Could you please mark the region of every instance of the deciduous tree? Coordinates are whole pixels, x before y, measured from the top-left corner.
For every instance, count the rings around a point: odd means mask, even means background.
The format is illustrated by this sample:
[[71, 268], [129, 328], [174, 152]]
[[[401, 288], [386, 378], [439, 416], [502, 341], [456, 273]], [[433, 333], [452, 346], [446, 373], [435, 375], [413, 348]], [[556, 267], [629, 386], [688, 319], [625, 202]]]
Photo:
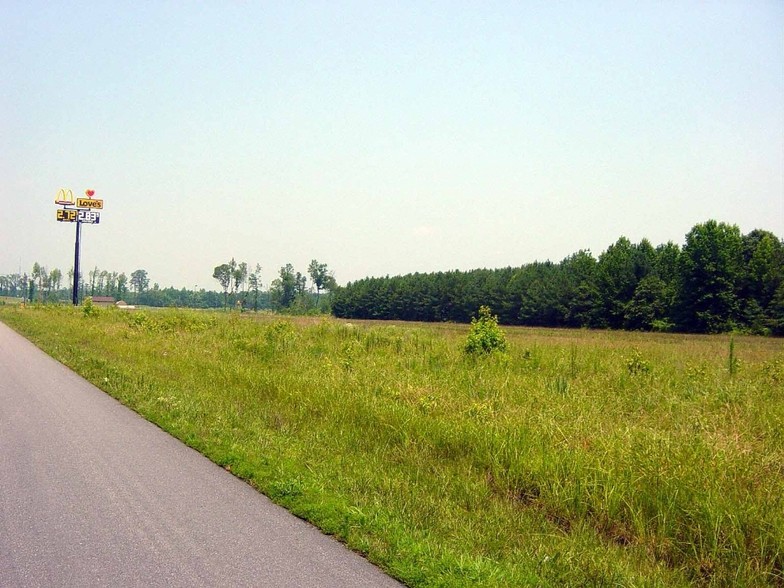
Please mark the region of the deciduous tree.
[[142, 269], [138, 269], [131, 273], [130, 282], [129, 282], [131, 286], [134, 290], [136, 292], [137, 296], [143, 292], [148, 288], [149, 284], [149, 278], [146, 270]]
[[224, 308], [227, 308], [227, 303], [228, 291], [232, 281], [233, 271], [231, 265], [225, 263], [215, 267], [213, 273], [212, 277], [218, 281], [224, 293]]
[[740, 320], [740, 303], [738, 295], [741, 282], [743, 258], [741, 233], [737, 226], [710, 220], [694, 227], [686, 236], [686, 242], [680, 257], [680, 277], [678, 295], [678, 325], [685, 330], [703, 332], [722, 332], [733, 328]]
[[253, 310], [257, 312], [258, 308], [259, 294], [262, 286], [261, 279], [261, 266], [256, 263], [255, 269], [248, 276], [248, 282], [253, 299]]
[[329, 271], [326, 263], [319, 263], [316, 259], [312, 259], [308, 268], [308, 273], [312, 282], [316, 289], [317, 298], [316, 300], [318, 305], [321, 290], [329, 290], [334, 288], [335, 282], [333, 274]]
[[288, 263], [280, 268], [279, 275], [272, 283], [270, 289], [270, 294], [271, 302], [274, 308], [290, 308], [296, 297], [301, 284], [300, 275], [295, 274], [292, 264]]

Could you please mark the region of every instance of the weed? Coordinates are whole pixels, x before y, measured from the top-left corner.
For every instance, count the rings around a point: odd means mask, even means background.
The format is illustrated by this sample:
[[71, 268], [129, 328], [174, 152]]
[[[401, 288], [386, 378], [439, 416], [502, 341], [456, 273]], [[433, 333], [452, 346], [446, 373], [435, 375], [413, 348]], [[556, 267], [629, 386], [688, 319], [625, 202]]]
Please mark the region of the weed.
[[285, 498], [289, 499], [298, 497], [303, 493], [302, 482], [299, 478], [288, 478], [275, 483], [270, 487], [269, 493], [271, 498], [276, 498], [281, 499]]
[[776, 359], [765, 362], [762, 367], [762, 372], [766, 378], [772, 383], [779, 383], [784, 381], [784, 359], [778, 358]]
[[553, 378], [549, 381], [549, 389], [554, 393], [559, 395], [564, 396], [569, 392], [570, 383], [568, 378], [562, 374], [558, 374]]
[[577, 350], [576, 345], [572, 344], [570, 348], [570, 370], [569, 368], [570, 377], [573, 378], [577, 375]]
[[728, 371], [731, 377], [734, 377], [737, 373], [739, 366], [739, 360], [736, 355], [735, 350], [735, 340], [734, 335], [731, 335], [729, 342], [728, 365]]
[[643, 358], [641, 352], [636, 348], [634, 348], [631, 353], [626, 359], [626, 367], [629, 374], [633, 376], [645, 374], [649, 373], [651, 370], [651, 364]]
[[339, 361], [342, 368], [347, 371], [352, 371], [357, 360], [366, 350], [360, 341], [356, 339], [352, 339], [343, 343], [339, 360]]
[[275, 351], [285, 351], [293, 348], [296, 340], [296, 331], [294, 327], [290, 322], [282, 320], [278, 320], [266, 326], [263, 333], [263, 337], [269, 348]]
[[707, 377], [708, 371], [705, 365], [692, 365], [687, 365], [686, 374], [689, 379], [700, 381], [705, 379]]
[[468, 416], [480, 422], [487, 422], [494, 416], [495, 412], [493, 402], [489, 401], [482, 402], [475, 402], [469, 407]]

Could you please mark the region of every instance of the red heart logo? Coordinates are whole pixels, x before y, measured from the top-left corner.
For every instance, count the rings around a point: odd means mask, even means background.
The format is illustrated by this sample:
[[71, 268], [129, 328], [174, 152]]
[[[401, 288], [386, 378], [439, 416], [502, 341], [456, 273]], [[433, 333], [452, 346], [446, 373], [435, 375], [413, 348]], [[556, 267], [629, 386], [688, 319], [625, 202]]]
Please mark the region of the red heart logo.
[[95, 191], [91, 189], [89, 189], [85, 192], [88, 197], [92, 197], [95, 193]]

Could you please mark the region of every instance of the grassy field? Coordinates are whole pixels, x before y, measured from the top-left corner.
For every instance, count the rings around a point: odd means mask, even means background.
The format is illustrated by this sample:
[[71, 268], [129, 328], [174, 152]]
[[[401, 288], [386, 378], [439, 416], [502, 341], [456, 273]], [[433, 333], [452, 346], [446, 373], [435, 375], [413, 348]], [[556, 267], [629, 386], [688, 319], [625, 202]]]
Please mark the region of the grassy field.
[[127, 405], [361, 553], [411, 586], [755, 586], [784, 584], [784, 342], [763, 338], [505, 328], [510, 350], [504, 356], [472, 357], [462, 353], [468, 326], [392, 324], [180, 311], [98, 311], [92, 315], [70, 307], [0, 307], [0, 319]]

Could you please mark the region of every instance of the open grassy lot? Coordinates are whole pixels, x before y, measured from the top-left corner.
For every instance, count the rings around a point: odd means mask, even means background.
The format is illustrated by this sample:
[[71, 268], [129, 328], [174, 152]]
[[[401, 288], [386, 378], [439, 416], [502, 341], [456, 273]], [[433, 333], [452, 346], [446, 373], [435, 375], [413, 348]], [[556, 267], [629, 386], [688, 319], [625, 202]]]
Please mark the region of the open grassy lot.
[[506, 328], [510, 351], [504, 355], [471, 358], [462, 352], [467, 326], [344, 322], [328, 319], [288, 319], [219, 313], [101, 310], [91, 314], [69, 307], [0, 307], [0, 318], [112, 395], [300, 515], [338, 537], [411, 586], [575, 586], [784, 585], [784, 342], [770, 338], [699, 336]]

